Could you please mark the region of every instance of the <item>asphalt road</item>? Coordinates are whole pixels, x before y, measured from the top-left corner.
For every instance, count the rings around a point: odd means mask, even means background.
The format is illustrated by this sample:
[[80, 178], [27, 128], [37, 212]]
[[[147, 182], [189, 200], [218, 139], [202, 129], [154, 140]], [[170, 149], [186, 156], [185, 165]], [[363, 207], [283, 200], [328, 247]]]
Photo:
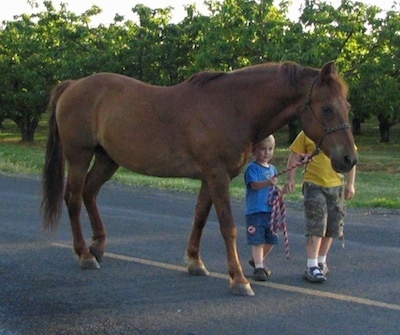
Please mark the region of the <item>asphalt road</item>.
[[[34, 177], [19, 177], [0, 175], [0, 335], [129, 334], [229, 335], [240, 334], [339, 334], [366, 335], [371, 334], [400, 335], [400, 241], [400, 212], [349, 210], [346, 221], [346, 244], [344, 250], [337, 241], [332, 248], [329, 260], [330, 273], [327, 283], [311, 284], [302, 279], [305, 262], [302, 212], [300, 204], [287, 204], [289, 239], [292, 257], [286, 261], [282, 234], [278, 245], [272, 252], [269, 264], [274, 274], [267, 283], [252, 283], [255, 297], [240, 297], [229, 294], [225, 248], [214, 213], [210, 217], [203, 237], [202, 256], [211, 275], [207, 277], [192, 277], [187, 274], [183, 259], [197, 196], [181, 193], [125, 186], [109, 182], [102, 190], [99, 201], [108, 231], [107, 252], [99, 270], [80, 270], [71, 248], [71, 235], [65, 208], [59, 229], [52, 235], [43, 232], [39, 213], [40, 195], [40, 181]], [[239, 231], [238, 243], [241, 260], [247, 276], [251, 276], [251, 269], [247, 264], [251, 249], [245, 243], [243, 203], [235, 201], [233, 205]], [[86, 237], [91, 240], [86, 214], [84, 216]]]

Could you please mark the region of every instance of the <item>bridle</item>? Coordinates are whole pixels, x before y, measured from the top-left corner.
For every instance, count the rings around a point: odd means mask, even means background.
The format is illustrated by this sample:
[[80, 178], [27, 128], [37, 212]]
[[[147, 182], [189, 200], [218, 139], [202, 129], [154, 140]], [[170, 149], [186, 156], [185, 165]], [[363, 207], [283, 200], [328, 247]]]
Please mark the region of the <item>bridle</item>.
[[350, 124], [346, 123], [340, 124], [338, 126], [332, 127], [327, 127], [325, 123], [317, 116], [311, 105], [311, 96], [313, 88], [318, 77], [317, 75], [312, 81], [310, 85], [304, 106], [304, 107], [301, 112], [300, 117], [309, 109], [312, 113], [313, 117], [320, 123], [324, 132], [320, 139], [316, 142], [316, 150], [317, 154], [320, 150], [320, 147], [325, 136], [334, 132], [340, 130], [350, 129], [351, 128]]

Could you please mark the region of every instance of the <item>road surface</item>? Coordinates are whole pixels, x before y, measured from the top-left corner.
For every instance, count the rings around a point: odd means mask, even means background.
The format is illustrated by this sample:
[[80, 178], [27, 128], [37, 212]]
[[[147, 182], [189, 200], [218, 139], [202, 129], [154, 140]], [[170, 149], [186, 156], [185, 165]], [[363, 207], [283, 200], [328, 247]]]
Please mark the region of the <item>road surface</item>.
[[[53, 235], [43, 232], [39, 212], [41, 187], [39, 178], [0, 175], [0, 335], [32, 335], [127, 334], [132, 335], [169, 334], [190, 335], [257, 334], [400, 335], [400, 329], [400, 213], [396, 211], [349, 210], [346, 220], [346, 242], [344, 250], [337, 241], [332, 248], [329, 260], [330, 273], [327, 283], [311, 284], [302, 279], [305, 262], [302, 212], [300, 204], [287, 204], [289, 240], [291, 252], [290, 261], [285, 258], [283, 238], [280, 234], [280, 243], [272, 252], [269, 265], [273, 272], [270, 281], [263, 283], [252, 282], [255, 297], [240, 297], [229, 294], [225, 249], [214, 211], [205, 229], [202, 245], [202, 256], [211, 275], [207, 277], [192, 277], [187, 274], [183, 258], [190, 229], [197, 195], [107, 183], [100, 193], [99, 202], [108, 231], [107, 252], [99, 270], [80, 270], [71, 248], [71, 234], [65, 208], [59, 228]], [[250, 278], [252, 272], [247, 263], [251, 249], [246, 245], [242, 201], [233, 201], [234, 213], [239, 231], [238, 245], [245, 274]], [[88, 242], [91, 237], [85, 212], [83, 218]]]

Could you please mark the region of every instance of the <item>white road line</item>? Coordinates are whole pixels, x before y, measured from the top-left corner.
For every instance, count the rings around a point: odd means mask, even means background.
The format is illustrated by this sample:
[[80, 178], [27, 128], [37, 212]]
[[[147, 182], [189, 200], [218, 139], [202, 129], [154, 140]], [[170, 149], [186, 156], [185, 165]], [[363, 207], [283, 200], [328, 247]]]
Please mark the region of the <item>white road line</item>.
[[[346, 295], [304, 288], [271, 282], [252, 282], [251, 285], [263, 286], [275, 289], [320, 297], [355, 303], [370, 306], [400, 311], [400, 305], [396, 304], [387, 303], [379, 301]], [[152, 266], [165, 269], [183, 272], [187, 272], [187, 267], [153, 261], [135, 257], [106, 252], [104, 256], [110, 258]], [[226, 274], [210, 272], [209, 276], [216, 278], [229, 280], [229, 276]], [[67, 248], [71, 249], [70, 245], [59, 243], [52, 243], [50, 244], [56, 247]]]

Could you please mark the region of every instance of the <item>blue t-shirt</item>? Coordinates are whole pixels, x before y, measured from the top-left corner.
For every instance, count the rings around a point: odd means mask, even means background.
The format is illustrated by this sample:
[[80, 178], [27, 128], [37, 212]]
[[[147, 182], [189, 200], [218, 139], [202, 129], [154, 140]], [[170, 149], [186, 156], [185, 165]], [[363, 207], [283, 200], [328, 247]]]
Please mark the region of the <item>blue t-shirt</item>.
[[265, 167], [254, 161], [247, 166], [244, 176], [246, 187], [246, 208], [245, 213], [246, 215], [261, 212], [272, 212], [272, 206], [268, 202], [268, 197], [271, 190], [272, 186], [265, 187], [259, 190], [253, 190], [250, 185], [253, 182], [265, 181], [269, 179], [278, 173], [277, 169], [273, 165], [269, 164], [269, 167]]

